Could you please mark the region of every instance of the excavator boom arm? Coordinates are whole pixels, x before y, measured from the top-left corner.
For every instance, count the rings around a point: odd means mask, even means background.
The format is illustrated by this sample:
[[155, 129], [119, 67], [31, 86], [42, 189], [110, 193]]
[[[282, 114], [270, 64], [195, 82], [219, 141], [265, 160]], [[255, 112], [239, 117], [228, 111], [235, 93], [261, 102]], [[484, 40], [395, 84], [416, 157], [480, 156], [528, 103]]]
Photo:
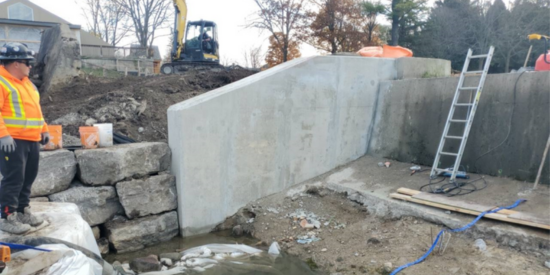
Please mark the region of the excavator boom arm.
[[183, 40], [185, 36], [186, 29], [187, 13], [187, 5], [185, 0], [173, 0], [175, 8], [175, 19], [173, 40], [172, 53], [172, 59], [180, 59], [181, 52], [182, 52], [184, 47]]

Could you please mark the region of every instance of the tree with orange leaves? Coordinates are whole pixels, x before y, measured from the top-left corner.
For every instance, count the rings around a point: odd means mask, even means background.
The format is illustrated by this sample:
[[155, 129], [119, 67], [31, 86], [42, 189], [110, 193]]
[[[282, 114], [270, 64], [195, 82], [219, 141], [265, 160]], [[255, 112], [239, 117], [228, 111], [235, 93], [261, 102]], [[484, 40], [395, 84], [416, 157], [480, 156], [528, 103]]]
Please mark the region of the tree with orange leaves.
[[285, 34], [278, 32], [269, 37], [270, 45], [265, 60], [269, 67], [273, 67], [284, 62], [297, 58], [302, 57], [299, 48], [299, 42], [292, 39], [288, 40], [288, 44], [286, 56], [286, 60], [285, 61], [285, 56], [283, 52], [283, 46], [281, 41], [285, 41], [282, 36]]

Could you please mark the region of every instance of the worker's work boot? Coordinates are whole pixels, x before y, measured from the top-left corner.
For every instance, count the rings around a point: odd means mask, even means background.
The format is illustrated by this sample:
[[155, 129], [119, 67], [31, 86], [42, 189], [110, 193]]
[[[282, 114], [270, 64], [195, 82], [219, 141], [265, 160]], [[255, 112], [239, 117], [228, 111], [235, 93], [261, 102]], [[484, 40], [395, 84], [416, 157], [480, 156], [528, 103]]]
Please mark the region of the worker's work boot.
[[30, 208], [31, 207], [28, 207], [24, 208], [24, 213], [18, 213], [18, 221], [24, 224], [31, 225], [29, 226], [35, 227], [41, 225], [44, 221], [43, 219], [38, 216], [31, 213]]
[[8, 233], [20, 235], [25, 233], [31, 229], [31, 225], [21, 223], [19, 220], [18, 214], [21, 214], [16, 212], [16, 213], [11, 214], [5, 219], [0, 219], [0, 230], [5, 232]]

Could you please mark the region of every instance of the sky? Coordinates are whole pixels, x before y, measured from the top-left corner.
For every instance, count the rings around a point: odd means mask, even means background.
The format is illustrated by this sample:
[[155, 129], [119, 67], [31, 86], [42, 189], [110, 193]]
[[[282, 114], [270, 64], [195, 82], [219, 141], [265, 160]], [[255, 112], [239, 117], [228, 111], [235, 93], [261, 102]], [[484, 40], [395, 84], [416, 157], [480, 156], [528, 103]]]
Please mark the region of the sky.
[[[231, 64], [236, 63], [244, 66], [244, 52], [256, 47], [262, 46], [264, 54], [267, 50], [269, 34], [264, 31], [263, 33], [256, 29], [245, 28], [246, 22], [252, 19], [257, 8], [253, 0], [186, 0], [188, 7], [188, 18], [190, 21], [201, 20], [201, 19], [216, 22], [218, 27], [221, 61], [224, 64]], [[29, 0], [32, 2], [68, 21], [72, 24], [81, 25], [82, 29], [87, 29], [87, 22], [82, 9], [84, 0]], [[165, 30], [159, 33], [159, 37], [155, 39], [154, 44], [159, 46], [163, 57], [168, 51], [169, 35], [169, 30]], [[316, 49], [308, 45], [301, 45], [301, 52], [303, 57], [321, 54]], [[130, 36], [124, 40], [119, 46], [128, 46], [137, 41], [136, 37]], [[388, 0], [381, 3], [390, 2]], [[430, 0], [433, 4], [434, 0]]]
[[[246, 22], [253, 18], [256, 7], [252, 0], [187, 0], [188, 10], [188, 20], [193, 21], [202, 19], [217, 22], [220, 48], [221, 62], [225, 64], [230, 64], [237, 63], [244, 66], [244, 52], [259, 46], [263, 47], [263, 52], [267, 51], [268, 38], [269, 36], [267, 32], [262, 33], [255, 29], [245, 28]], [[62, 18], [68, 21], [72, 24], [81, 25], [82, 29], [87, 29], [87, 22], [82, 9], [84, 0], [30, 0], [34, 3]], [[168, 52], [169, 34], [169, 30], [164, 30], [155, 40], [154, 44], [159, 46], [162, 56]], [[302, 56], [309, 56], [318, 54], [317, 50], [310, 46], [306, 45], [301, 48]], [[124, 40], [119, 46], [127, 46], [138, 41], [135, 37], [131, 36]]]

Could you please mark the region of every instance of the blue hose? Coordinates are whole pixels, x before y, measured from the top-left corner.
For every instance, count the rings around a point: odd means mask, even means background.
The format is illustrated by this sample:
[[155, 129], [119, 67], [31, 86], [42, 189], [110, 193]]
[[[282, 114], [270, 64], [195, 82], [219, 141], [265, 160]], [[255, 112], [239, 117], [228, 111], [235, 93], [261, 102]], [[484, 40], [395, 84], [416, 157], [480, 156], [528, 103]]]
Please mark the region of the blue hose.
[[47, 252], [51, 252], [51, 250], [45, 249], [37, 248], [33, 246], [24, 245], [20, 244], [16, 244], [10, 243], [0, 242], [0, 245], [7, 246], [11, 249], [21, 250], [25, 250], [29, 249], [41, 251]]
[[484, 216], [487, 214], [495, 213], [501, 210], [506, 209], [512, 209], [516, 207], [521, 203], [527, 201], [523, 199], [519, 199], [512, 205], [491, 210], [485, 211], [480, 214], [471, 222], [465, 226], [457, 229], [442, 229], [438, 234], [434, 242], [430, 248], [423, 256], [418, 259], [414, 261], [401, 266], [395, 269], [390, 275], [394, 275], [406, 268], [417, 264], [425, 260], [432, 252], [437, 245], [439, 241], [441, 236], [445, 231], [454, 233], [464, 231], [468, 229], [480, 220]]

